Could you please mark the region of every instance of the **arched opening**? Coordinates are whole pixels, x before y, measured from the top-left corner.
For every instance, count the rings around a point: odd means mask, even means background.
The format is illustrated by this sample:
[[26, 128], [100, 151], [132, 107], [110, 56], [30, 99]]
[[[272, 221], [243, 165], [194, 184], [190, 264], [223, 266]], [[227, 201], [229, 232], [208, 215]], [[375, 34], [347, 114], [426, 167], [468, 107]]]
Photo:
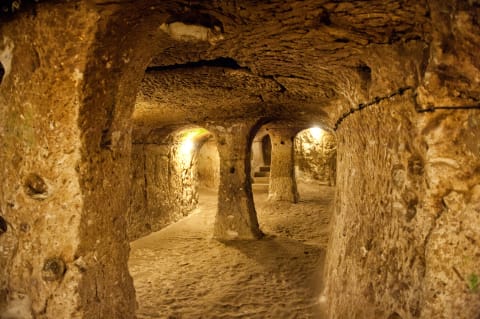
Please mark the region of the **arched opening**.
[[254, 196], [258, 191], [263, 192], [268, 191], [268, 187], [270, 174], [271, 154], [271, 141], [270, 137], [266, 128], [262, 127], [258, 131], [255, 135], [252, 142], [251, 149], [251, 174], [252, 188], [254, 191]]
[[[272, 160], [268, 175], [263, 183], [259, 183], [259, 169], [255, 170], [252, 163], [252, 186], [260, 227], [266, 234], [303, 242], [313, 243], [326, 250], [328, 239], [328, 225], [333, 207], [336, 160], [336, 142], [334, 134], [316, 127], [301, 130], [306, 126], [302, 123], [297, 125], [290, 123], [272, 122], [266, 124], [259, 129], [252, 143], [252, 152], [255, 152], [255, 141], [262, 141], [267, 133], [271, 142], [271, 148]], [[280, 188], [287, 188], [294, 184], [294, 191], [298, 188], [299, 196], [298, 203], [294, 197], [273, 197], [271, 187], [276, 182], [280, 182]], [[290, 168], [293, 172], [284, 171]], [[274, 166], [280, 163], [280, 168]], [[290, 179], [290, 184], [284, 181]], [[275, 176], [271, 176], [272, 169]]]
[[133, 180], [132, 204], [128, 227], [130, 240], [134, 240], [164, 228], [191, 214], [199, 205], [199, 188], [210, 194], [211, 200], [216, 200], [219, 175], [219, 167], [218, 152], [215, 140], [209, 131], [200, 127], [188, 127], [172, 130], [168, 128], [155, 130], [142, 140], [135, 141], [133, 148], [132, 162]]
[[[220, 156], [224, 233], [244, 239], [228, 220], [248, 220], [234, 207], [251, 206], [250, 155], [245, 149], [244, 128], [261, 117], [330, 123], [338, 136], [338, 169], [336, 205], [329, 254], [327, 300], [331, 315], [339, 318], [360, 317], [478, 317], [479, 219], [480, 186], [478, 138], [480, 134], [478, 76], [480, 56], [471, 54], [479, 44], [477, 36], [477, 1], [428, 1], [428, 6], [402, 10], [381, 1], [355, 2], [352, 7], [326, 5], [321, 8], [313, 1], [261, 5], [253, 0], [234, 5], [229, 1], [202, 2], [100, 1], [42, 1], [17, 15], [12, 15], [24, 1], [9, 0], [3, 5], [0, 59], [4, 68], [0, 99], [1, 177], [0, 206], [0, 317], [45, 318], [135, 318], [135, 293], [127, 267], [129, 247], [125, 233], [130, 195], [131, 114], [137, 88], [146, 67], [163, 72], [148, 79], [164, 89], [144, 92], [151, 102], [145, 110], [154, 126], [200, 123], [220, 127], [223, 139], [217, 139]], [[264, 222], [264, 231], [277, 237], [248, 243], [201, 242], [197, 233], [187, 240], [170, 231], [163, 258], [144, 250], [146, 266], [162, 261], [171, 266], [153, 268], [173, 274], [162, 281], [145, 282], [146, 292], [161, 285], [162, 307], [142, 308], [139, 317], [289, 317], [313, 317], [303, 309], [315, 303], [308, 294], [297, 294], [307, 271], [297, 265], [313, 264], [324, 244], [312, 227], [323, 212], [304, 208], [322, 191], [312, 191], [311, 185], [332, 189], [332, 178], [323, 181], [308, 167], [299, 165], [298, 173], [311, 192], [312, 200], [303, 194], [299, 204], [286, 200], [281, 186], [269, 194], [272, 223]], [[165, 225], [202, 202], [192, 189], [194, 157], [188, 135], [179, 135], [178, 148], [157, 148], [154, 141], [133, 145], [141, 163], [136, 180], [147, 204], [152, 196], [165, 208], [178, 208]], [[162, 194], [175, 194], [166, 201], [158, 200], [144, 172], [156, 158], [179, 160], [153, 166], [167, 182], [158, 184]], [[272, 174], [269, 185], [274, 177], [293, 194], [294, 174]], [[152, 231], [158, 216], [143, 216], [143, 230]], [[270, 135], [272, 147], [291, 144], [292, 139]], [[270, 164], [280, 163], [289, 168], [293, 161], [276, 161], [273, 151]], [[184, 280], [183, 272], [200, 274], [193, 280]], [[244, 224], [255, 227], [256, 216]], [[345, 32], [345, 18], [351, 28]], [[193, 314], [192, 308], [206, 311]], [[177, 262], [164, 262], [172, 256]]]
[[312, 127], [301, 131], [297, 134], [294, 141], [295, 155], [295, 172], [300, 198], [311, 198], [335, 185], [336, 181], [336, 149], [337, 149], [335, 136], [331, 133], [318, 127]]
[[[146, 191], [146, 205], [138, 218], [131, 218], [129, 228], [135, 229], [136, 220], [140, 225], [146, 220], [150, 221], [151, 227], [144, 230], [141, 239], [139, 234], [135, 235], [136, 240], [131, 242], [131, 251], [129, 261], [129, 269], [134, 281], [139, 308], [136, 315], [148, 317], [152, 310], [165, 316], [178, 314], [170, 305], [183, 306], [181, 313], [185, 313], [187, 307], [185, 297], [191, 294], [195, 295], [198, 291], [189, 288], [200, 276], [207, 276], [212, 272], [206, 268], [199, 255], [208, 254], [208, 244], [212, 239], [217, 207], [219, 176], [219, 156], [215, 137], [207, 130], [200, 127], [180, 128], [169, 134], [159, 131], [150, 135], [142, 146], [144, 154], [144, 161], [136, 164], [137, 169], [144, 169], [144, 185], [135, 184]], [[133, 215], [139, 215], [137, 210]]]

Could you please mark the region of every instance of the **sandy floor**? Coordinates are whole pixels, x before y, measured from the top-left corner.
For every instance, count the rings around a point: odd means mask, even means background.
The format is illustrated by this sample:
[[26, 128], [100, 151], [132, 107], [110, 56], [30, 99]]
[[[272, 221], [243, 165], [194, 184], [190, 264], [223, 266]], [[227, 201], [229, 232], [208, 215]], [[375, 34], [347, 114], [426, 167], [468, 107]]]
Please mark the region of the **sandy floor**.
[[211, 239], [216, 205], [216, 193], [204, 189], [200, 196], [200, 206], [193, 214], [177, 223], [132, 243], [129, 265], [136, 286], [138, 306], [137, 318], [322, 318], [318, 306], [321, 283], [321, 275], [324, 258], [333, 193], [332, 187], [300, 187], [303, 200], [298, 204], [280, 203], [269, 204], [265, 193], [256, 193], [255, 200], [259, 221], [262, 229], [267, 235], [265, 239], [254, 241], [219, 242]]

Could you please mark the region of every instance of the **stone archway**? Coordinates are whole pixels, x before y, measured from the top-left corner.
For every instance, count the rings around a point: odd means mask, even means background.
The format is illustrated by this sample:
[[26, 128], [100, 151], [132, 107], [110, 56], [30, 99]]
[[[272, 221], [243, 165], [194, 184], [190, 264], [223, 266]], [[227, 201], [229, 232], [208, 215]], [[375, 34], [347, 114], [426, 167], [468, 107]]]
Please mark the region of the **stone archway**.
[[325, 131], [318, 127], [313, 127], [301, 131], [297, 134], [294, 141], [295, 153], [295, 167], [297, 180], [306, 183], [315, 183], [334, 187], [336, 178], [336, 142], [335, 135], [331, 132]]
[[212, 163], [206, 168], [206, 163], [202, 163], [203, 173], [208, 174], [215, 174], [215, 176], [208, 176], [208, 183], [218, 185], [218, 168], [219, 164], [215, 141], [212, 134], [203, 127], [188, 125], [189, 126], [159, 128], [151, 131], [148, 136], [136, 137], [133, 144], [132, 161], [133, 181], [131, 207], [128, 217], [129, 240], [134, 240], [159, 230], [189, 215], [196, 207], [198, 203], [198, 161], [199, 153], [206, 142], [210, 141], [210, 149], [217, 154], [216, 167], [212, 167]]

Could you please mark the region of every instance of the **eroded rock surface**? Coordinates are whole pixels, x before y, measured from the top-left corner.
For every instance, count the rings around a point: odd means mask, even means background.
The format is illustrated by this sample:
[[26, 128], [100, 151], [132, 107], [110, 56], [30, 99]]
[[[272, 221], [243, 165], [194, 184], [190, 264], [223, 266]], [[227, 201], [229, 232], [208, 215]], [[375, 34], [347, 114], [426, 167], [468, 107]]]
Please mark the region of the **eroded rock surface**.
[[[337, 140], [337, 197], [327, 260], [325, 299], [332, 318], [477, 318], [480, 314], [478, 279], [480, 266], [478, 217], [479, 157], [480, 62], [479, 1], [432, 0], [344, 1], [180, 1], [42, 1], [35, 4], [31, 1], [7, 1], [0, 17], [0, 218], [0, 310], [5, 316], [43, 318], [134, 318], [135, 308], [134, 290], [127, 266], [129, 247], [127, 219], [147, 204], [139, 170], [132, 172], [132, 159], [159, 169], [164, 151], [150, 146], [150, 157], [131, 140], [147, 144], [150, 130], [187, 125], [209, 126], [219, 145], [220, 203], [216, 235], [224, 239], [261, 237], [250, 187], [250, 147], [257, 124], [286, 120], [310, 126], [319, 124], [335, 132]], [[136, 232], [143, 234], [149, 218], [138, 217]], [[195, 196], [186, 194], [186, 206], [195, 202]], [[159, 181], [158, 195], [166, 195]]]
[[306, 182], [313, 181], [332, 186], [335, 185], [336, 175], [336, 141], [335, 136], [331, 133], [323, 131], [318, 128], [314, 128], [314, 132], [318, 131], [319, 136], [313, 136], [310, 130], [305, 130], [299, 133], [295, 138], [295, 155], [296, 175], [297, 179], [302, 180]]
[[383, 318], [395, 313], [402, 318], [475, 318], [480, 312], [478, 293], [468, 288], [469, 275], [476, 274], [479, 264], [477, 239], [479, 232], [476, 222], [479, 213], [474, 211], [478, 180], [479, 158], [476, 143], [470, 143], [478, 131], [478, 110], [460, 112], [444, 111], [432, 114], [416, 114], [412, 95], [387, 100], [348, 117], [337, 132], [338, 142], [338, 170], [336, 208], [328, 254], [327, 279], [327, 294], [331, 318], [344, 318], [354, 316], [358, 318]]

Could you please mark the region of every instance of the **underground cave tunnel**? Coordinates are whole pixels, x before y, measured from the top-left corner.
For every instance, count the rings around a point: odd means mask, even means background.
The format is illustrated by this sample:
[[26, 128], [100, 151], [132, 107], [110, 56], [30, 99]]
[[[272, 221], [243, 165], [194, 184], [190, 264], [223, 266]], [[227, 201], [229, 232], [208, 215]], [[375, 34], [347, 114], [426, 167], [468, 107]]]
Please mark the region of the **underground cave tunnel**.
[[[201, 128], [175, 130], [169, 138], [157, 138], [166, 142], [153, 145], [151, 137], [147, 148], [142, 147], [146, 164], [141, 162], [132, 165], [146, 170], [138, 175], [141, 182], [137, 187], [148, 190], [146, 207], [143, 214], [138, 208], [131, 210], [138, 216], [150, 215], [158, 231], [132, 242], [129, 266], [134, 281], [139, 308], [137, 312], [137, 318], [153, 318], [158, 317], [185, 318], [234, 316], [238, 313], [247, 318], [283, 317], [292, 312], [301, 317], [311, 317], [320, 312], [317, 301], [320, 290], [320, 269], [323, 265], [328, 238], [328, 227], [334, 190], [318, 176], [328, 175], [323, 166], [316, 163], [302, 167], [302, 172], [311, 177], [300, 181], [299, 187], [302, 191], [302, 200], [297, 204], [282, 197], [269, 195], [269, 187], [254, 188], [254, 210], [265, 238], [255, 243], [248, 241], [229, 242], [213, 240], [215, 217], [217, 212], [220, 157], [212, 134]], [[263, 155], [271, 151], [273, 158], [280, 162], [290, 160], [288, 176], [293, 179], [294, 155], [305, 165], [315, 157], [318, 161], [327, 154], [321, 148], [324, 138], [306, 138], [301, 135], [296, 142], [303, 147], [294, 149], [293, 141], [296, 130], [290, 130], [290, 155], [283, 159], [275, 148], [286, 144], [266, 145], [272, 149], [262, 153], [262, 140], [274, 131], [279, 133], [279, 126], [259, 129], [251, 144], [251, 155], [247, 155], [253, 170], [255, 159], [264, 167]], [[177, 203], [177, 206], [157, 208], [159, 213], [152, 213], [156, 203]], [[154, 222], [168, 212], [169, 219], [162, 218], [162, 225]], [[174, 200], [164, 200], [165, 193]], [[162, 190], [165, 185], [169, 187], [168, 191]], [[140, 185], [144, 181], [149, 186]], [[288, 301], [282, 300], [288, 295]], [[261, 154], [253, 155], [258, 150]]]
[[195, 318], [476, 319], [480, 316], [480, 110], [479, 1], [442, 0], [336, 1], [145, 1], [26, 0], [2, 2], [0, 16], [0, 283], [0, 319], [92, 318]]

